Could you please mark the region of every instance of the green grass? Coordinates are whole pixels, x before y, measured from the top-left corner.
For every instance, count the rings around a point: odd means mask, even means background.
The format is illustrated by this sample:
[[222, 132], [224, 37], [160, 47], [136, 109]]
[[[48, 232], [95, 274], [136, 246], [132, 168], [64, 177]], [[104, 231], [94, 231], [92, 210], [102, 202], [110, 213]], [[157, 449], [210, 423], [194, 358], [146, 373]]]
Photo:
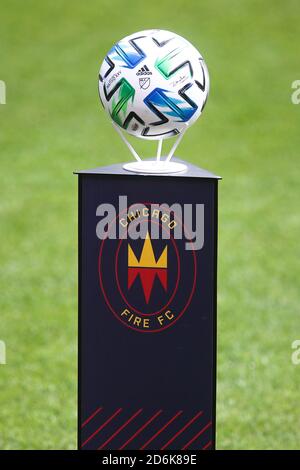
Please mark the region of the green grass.
[[[300, 107], [291, 104], [291, 83], [300, 77], [299, 57], [300, 9], [298, 0], [197, 1], [167, 0], [160, 2], [122, 1], [2, 0], [0, 23], [0, 78], [7, 84], [7, 105], [0, 105], [0, 145], [1, 167], [0, 203], [1, 236], [0, 253], [0, 339], [6, 341], [8, 365], [0, 367], [0, 449], [71, 449], [76, 447], [76, 275], [77, 264], [76, 227], [77, 182], [72, 170], [130, 159], [123, 144], [117, 139], [97, 100], [97, 67], [112, 43], [131, 32], [155, 27], [173, 30], [191, 40], [202, 52], [208, 64], [212, 81], [211, 94], [203, 118], [193, 126], [181, 144], [178, 155], [223, 176], [220, 186], [218, 378], [218, 449], [296, 449], [300, 443], [299, 412], [300, 368], [291, 364], [291, 342], [300, 337], [299, 308], [300, 159]], [[152, 146], [138, 141], [139, 149], [151, 155]]]

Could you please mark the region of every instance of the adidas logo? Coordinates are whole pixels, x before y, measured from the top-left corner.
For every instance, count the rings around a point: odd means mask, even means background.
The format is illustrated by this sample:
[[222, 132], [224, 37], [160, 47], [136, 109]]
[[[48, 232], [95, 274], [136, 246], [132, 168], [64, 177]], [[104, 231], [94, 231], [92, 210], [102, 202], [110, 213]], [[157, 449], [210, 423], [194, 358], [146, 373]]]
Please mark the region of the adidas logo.
[[137, 76], [146, 75], [152, 75], [152, 73], [148, 68], [146, 64], [145, 67], [144, 65], [141, 69], [140, 68], [136, 74]]

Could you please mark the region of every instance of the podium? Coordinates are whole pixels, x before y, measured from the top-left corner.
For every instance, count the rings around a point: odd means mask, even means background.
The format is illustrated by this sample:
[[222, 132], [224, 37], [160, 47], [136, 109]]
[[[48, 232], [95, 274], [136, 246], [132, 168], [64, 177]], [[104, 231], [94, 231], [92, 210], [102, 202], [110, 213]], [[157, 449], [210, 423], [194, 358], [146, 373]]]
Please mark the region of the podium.
[[77, 172], [79, 180], [79, 296], [78, 448], [85, 450], [198, 450], [215, 448], [216, 411], [217, 239], [218, 176], [183, 161], [187, 166], [187, 172], [170, 175], [151, 175], [129, 173], [119, 164]]

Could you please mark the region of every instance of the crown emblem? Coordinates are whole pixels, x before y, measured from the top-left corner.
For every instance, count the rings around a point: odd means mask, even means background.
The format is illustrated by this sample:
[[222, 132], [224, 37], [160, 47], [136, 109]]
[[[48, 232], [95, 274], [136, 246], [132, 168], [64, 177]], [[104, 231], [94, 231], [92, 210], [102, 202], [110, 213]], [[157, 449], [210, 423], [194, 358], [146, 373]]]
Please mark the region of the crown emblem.
[[157, 261], [156, 260], [149, 233], [147, 233], [142, 250], [142, 251], [139, 261], [137, 258], [129, 243], [128, 246], [128, 289], [130, 289], [139, 274], [146, 303], [148, 304], [150, 299], [154, 282], [157, 275], [164, 289], [167, 290], [167, 245], [163, 250]]

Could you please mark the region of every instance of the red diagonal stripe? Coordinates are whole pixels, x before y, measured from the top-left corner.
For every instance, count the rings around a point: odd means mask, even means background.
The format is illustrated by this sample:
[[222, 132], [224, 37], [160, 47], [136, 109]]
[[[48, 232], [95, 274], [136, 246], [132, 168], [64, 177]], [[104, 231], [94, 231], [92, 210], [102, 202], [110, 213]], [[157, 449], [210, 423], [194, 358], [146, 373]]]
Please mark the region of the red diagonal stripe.
[[207, 450], [210, 446], [211, 448], [212, 442], [213, 441], [209, 441], [202, 449], [203, 450]]
[[189, 427], [195, 420], [203, 414], [203, 411], [200, 411], [189, 421], [184, 425], [182, 429], [181, 429], [165, 444], [161, 447], [161, 450], [163, 450], [167, 448], [173, 441]]
[[108, 443], [124, 429], [134, 418], [142, 412], [142, 409], [140, 409], [135, 413], [119, 428], [97, 449], [99, 450], [103, 449]]
[[93, 413], [81, 424], [81, 428], [82, 428], [92, 420], [102, 409], [102, 407], [100, 407]]
[[122, 408], [119, 408], [116, 412], [105, 421], [92, 435], [87, 438], [81, 446], [81, 448], [83, 447], [97, 434], [116, 416], [122, 411]]
[[141, 450], [145, 449], [150, 443], [170, 425], [178, 416], [182, 414], [183, 411], [180, 411], [172, 417], [167, 423], [152, 436], [140, 449]]
[[162, 413], [162, 410], [160, 410], [154, 414], [150, 419], [146, 421], [146, 423], [142, 426], [122, 445], [119, 449], [120, 450], [124, 449], [128, 444], [144, 430], [154, 419]]
[[198, 437], [202, 434], [211, 426], [212, 422], [210, 422], [201, 430], [186, 444], [185, 445], [181, 450], [184, 450], [188, 448]]

